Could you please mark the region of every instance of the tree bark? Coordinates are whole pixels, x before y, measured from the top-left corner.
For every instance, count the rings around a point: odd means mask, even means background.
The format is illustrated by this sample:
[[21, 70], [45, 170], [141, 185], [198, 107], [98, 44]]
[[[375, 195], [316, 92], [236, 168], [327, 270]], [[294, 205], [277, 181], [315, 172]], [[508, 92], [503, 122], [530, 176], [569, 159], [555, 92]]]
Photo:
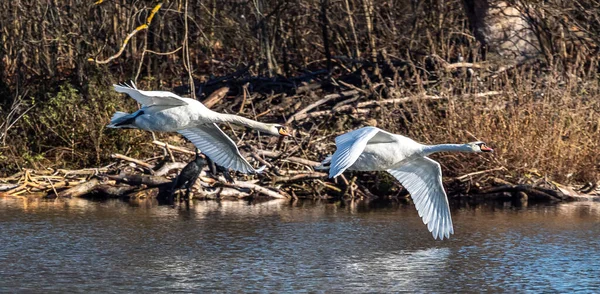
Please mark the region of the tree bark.
[[516, 61], [518, 63], [531, 58], [536, 57], [540, 54], [539, 43], [525, 14], [523, 9], [527, 3], [513, 2], [497, 0], [463, 0], [465, 11], [474, 32], [475, 37], [482, 45], [484, 49], [484, 58], [493, 61], [495, 60], [505, 64]]

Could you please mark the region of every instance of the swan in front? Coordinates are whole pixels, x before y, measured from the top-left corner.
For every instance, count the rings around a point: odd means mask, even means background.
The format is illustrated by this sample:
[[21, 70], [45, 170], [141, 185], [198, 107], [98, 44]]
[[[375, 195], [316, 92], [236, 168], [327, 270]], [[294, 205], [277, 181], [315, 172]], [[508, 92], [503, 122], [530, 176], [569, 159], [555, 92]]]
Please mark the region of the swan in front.
[[439, 163], [426, 156], [438, 152], [494, 152], [483, 142], [474, 142], [463, 144], [450, 144], [428, 145], [421, 144], [405, 136], [393, 134], [375, 127], [364, 127], [339, 136], [335, 140], [337, 149], [333, 155], [325, 159], [318, 168], [323, 169], [329, 168], [329, 178], [340, 176], [345, 170], [364, 171], [387, 171], [399, 181], [410, 193], [419, 215], [435, 239], [449, 238], [450, 234], [454, 233], [447, 196], [444, 190], [442, 182], [442, 173]]
[[131, 81], [131, 85], [113, 85], [115, 90], [120, 93], [126, 93], [143, 106], [133, 113], [116, 112], [111, 119], [110, 128], [135, 128], [149, 131], [170, 132], [178, 132], [189, 140], [208, 157], [218, 165], [245, 173], [257, 173], [262, 171], [263, 167], [256, 169], [241, 155], [235, 143], [218, 127], [215, 123], [231, 123], [246, 126], [271, 135], [282, 136], [290, 136], [284, 125], [262, 123], [236, 115], [219, 113], [211, 110], [195, 99], [181, 97], [173, 93], [165, 91], [139, 91]]

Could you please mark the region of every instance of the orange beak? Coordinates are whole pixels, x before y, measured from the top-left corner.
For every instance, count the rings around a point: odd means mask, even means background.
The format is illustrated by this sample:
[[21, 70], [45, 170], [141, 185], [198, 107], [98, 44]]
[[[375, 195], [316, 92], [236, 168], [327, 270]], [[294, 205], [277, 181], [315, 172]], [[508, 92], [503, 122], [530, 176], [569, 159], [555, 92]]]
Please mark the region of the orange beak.
[[493, 152], [493, 149], [485, 145], [482, 145], [481, 148], [482, 152]]
[[287, 130], [287, 129], [282, 127], [282, 128], [279, 129], [279, 134], [282, 136], [291, 136], [291, 135]]

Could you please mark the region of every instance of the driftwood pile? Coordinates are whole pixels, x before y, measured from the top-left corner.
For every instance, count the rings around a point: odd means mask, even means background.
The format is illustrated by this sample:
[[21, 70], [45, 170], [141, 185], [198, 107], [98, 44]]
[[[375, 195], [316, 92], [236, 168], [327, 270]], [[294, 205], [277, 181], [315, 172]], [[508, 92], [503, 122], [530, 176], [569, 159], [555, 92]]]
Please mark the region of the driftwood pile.
[[[93, 196], [117, 198], [137, 198], [156, 197], [167, 200], [172, 192], [173, 182], [182, 168], [193, 159], [195, 152], [189, 149], [154, 141], [154, 145], [164, 148], [166, 156], [142, 160], [133, 158], [120, 154], [112, 154], [114, 162], [105, 167], [76, 170], [57, 169], [39, 170], [26, 169], [12, 176], [0, 179], [0, 196], [9, 197], [41, 197], [45, 198]], [[336, 180], [327, 179], [327, 173], [312, 170], [320, 163], [299, 157], [288, 155], [294, 153], [262, 150], [245, 146], [250, 148], [241, 148], [243, 154], [257, 165], [267, 165], [265, 171], [258, 175], [246, 175], [230, 172], [234, 179], [234, 183], [229, 183], [224, 176], [211, 174], [208, 167], [204, 168], [192, 189], [194, 199], [240, 198], [261, 197], [290, 199], [307, 198], [329, 199], [334, 198], [350, 198], [373, 199], [380, 197], [370, 192], [368, 186], [353, 176], [350, 180], [342, 175]], [[522, 204], [532, 201], [550, 201], [597, 200], [600, 196], [595, 185], [589, 185], [576, 189], [545, 181], [543, 178], [531, 179], [528, 184], [513, 184], [498, 178], [492, 177], [485, 180], [492, 183], [485, 189], [472, 188], [468, 195], [457, 193], [454, 197], [465, 199], [511, 201]], [[504, 169], [503, 168], [476, 172], [451, 179], [446, 179], [446, 184], [453, 190], [466, 191], [465, 185], [473, 187], [473, 179]], [[394, 198], [406, 198], [408, 193], [400, 188], [400, 192], [394, 193]], [[385, 198], [393, 197], [385, 194]]]

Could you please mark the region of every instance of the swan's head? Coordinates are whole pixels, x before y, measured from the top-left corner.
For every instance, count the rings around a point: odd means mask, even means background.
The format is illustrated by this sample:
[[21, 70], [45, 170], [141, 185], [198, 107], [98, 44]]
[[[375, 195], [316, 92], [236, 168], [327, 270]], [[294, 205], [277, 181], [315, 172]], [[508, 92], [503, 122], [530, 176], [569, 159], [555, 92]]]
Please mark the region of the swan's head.
[[493, 149], [489, 147], [488, 147], [486, 143], [481, 141], [476, 141], [478, 142], [473, 142], [466, 144], [471, 148], [473, 152], [493, 152]]
[[290, 134], [285, 126], [278, 124], [266, 124], [266, 127], [264, 131], [265, 132], [271, 135], [278, 136], [288, 136], [292, 135]]

